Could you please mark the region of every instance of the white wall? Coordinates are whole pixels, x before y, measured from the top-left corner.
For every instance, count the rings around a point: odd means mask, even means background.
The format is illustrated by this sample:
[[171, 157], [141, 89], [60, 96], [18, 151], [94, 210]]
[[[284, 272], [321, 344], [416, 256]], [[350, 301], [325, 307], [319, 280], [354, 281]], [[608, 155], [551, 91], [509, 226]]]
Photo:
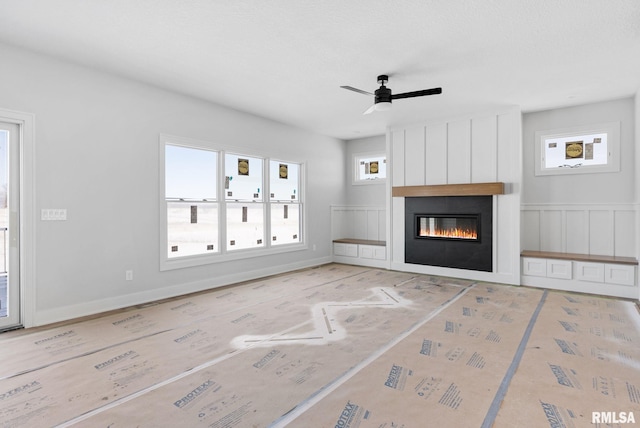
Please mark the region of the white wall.
[[331, 239], [350, 238], [382, 241], [386, 240], [386, 204], [387, 182], [380, 182], [361, 184], [353, 184], [354, 162], [354, 154], [378, 153], [386, 154], [386, 135], [381, 135], [346, 141], [346, 156], [344, 164], [344, 170], [346, 185], [346, 205], [336, 205], [331, 207], [331, 216], [332, 230]]
[[[636, 142], [634, 98], [623, 99], [567, 108], [525, 114], [523, 118], [523, 160], [522, 249], [636, 257], [637, 235], [636, 203], [637, 199], [636, 172]], [[549, 176], [534, 176], [535, 132], [540, 131], [606, 122], [621, 122], [620, 144], [621, 156], [621, 172]]]
[[[27, 315], [30, 323], [37, 325], [184, 293], [291, 269], [330, 261], [330, 204], [344, 204], [346, 182], [344, 172], [345, 142], [318, 135], [195, 99], [6, 46], [0, 45], [3, 62], [0, 84], [0, 108], [36, 114], [35, 167], [35, 217], [44, 208], [67, 208], [69, 220], [56, 222], [36, 221], [35, 242], [35, 279], [26, 292], [34, 301], [34, 312]], [[277, 157], [307, 162], [307, 210], [308, 250], [165, 272], [159, 271], [158, 166], [158, 133], [164, 133], [256, 150]], [[134, 281], [125, 281], [126, 269], [134, 270]]]
[[[635, 171], [634, 98], [628, 98], [619, 100], [524, 114], [523, 119], [523, 185], [522, 200], [523, 204], [536, 203], [625, 203], [634, 201], [635, 188], [634, 183]], [[535, 132], [546, 130], [617, 121], [621, 121], [621, 172], [554, 176], [534, 176], [534, 154]]]
[[391, 265], [393, 269], [514, 284], [520, 284], [520, 226], [519, 218], [521, 183], [521, 115], [519, 109], [514, 108], [501, 112], [491, 112], [437, 122], [391, 129], [388, 138], [388, 157], [391, 161], [391, 186], [400, 186], [497, 182], [505, 182], [506, 195], [494, 196], [494, 271], [490, 273], [410, 264], [404, 263], [404, 198], [390, 196], [390, 225], [388, 235], [391, 242]]

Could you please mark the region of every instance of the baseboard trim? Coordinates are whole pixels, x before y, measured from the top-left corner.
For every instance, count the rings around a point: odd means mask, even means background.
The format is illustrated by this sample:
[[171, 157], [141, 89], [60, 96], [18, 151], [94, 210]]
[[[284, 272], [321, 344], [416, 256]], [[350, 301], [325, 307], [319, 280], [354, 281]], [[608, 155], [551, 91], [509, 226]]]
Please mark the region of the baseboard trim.
[[32, 327], [41, 326], [58, 322], [67, 321], [77, 318], [94, 315], [101, 313], [147, 303], [197, 292], [209, 290], [238, 283], [268, 276], [321, 265], [331, 263], [333, 258], [325, 257], [249, 271], [244, 271], [239, 273], [165, 287], [158, 289], [123, 295], [112, 298], [97, 300], [61, 307], [36, 311], [33, 318], [34, 323], [24, 327]]

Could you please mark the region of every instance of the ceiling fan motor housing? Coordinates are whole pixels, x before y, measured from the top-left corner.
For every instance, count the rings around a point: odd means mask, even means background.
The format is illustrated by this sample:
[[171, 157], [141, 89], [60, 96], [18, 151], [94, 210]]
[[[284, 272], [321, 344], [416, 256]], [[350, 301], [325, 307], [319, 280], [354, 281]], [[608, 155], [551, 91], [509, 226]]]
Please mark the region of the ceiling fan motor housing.
[[382, 102], [390, 103], [392, 102], [391, 89], [388, 88], [383, 85], [380, 88], [375, 91], [375, 102], [376, 104]]

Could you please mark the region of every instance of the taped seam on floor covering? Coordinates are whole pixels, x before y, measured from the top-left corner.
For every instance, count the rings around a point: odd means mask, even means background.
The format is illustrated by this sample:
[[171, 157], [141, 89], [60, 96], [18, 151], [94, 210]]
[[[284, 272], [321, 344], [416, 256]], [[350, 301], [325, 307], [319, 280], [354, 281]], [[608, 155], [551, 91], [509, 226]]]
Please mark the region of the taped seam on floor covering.
[[[26, 369], [5, 375], [0, 375], [0, 381], [33, 372], [82, 357], [95, 354], [99, 352], [114, 348], [127, 343], [131, 343], [174, 330], [191, 325], [197, 322], [225, 315], [229, 313], [239, 312], [248, 308], [258, 306], [268, 302], [281, 298], [280, 294], [275, 296], [261, 300], [234, 309], [230, 311], [220, 313], [196, 320], [192, 320], [178, 324], [169, 329], [160, 330], [149, 334], [133, 337], [129, 339], [88, 350], [84, 352], [42, 364]], [[23, 334], [7, 339], [0, 340], [0, 345], [5, 346], [13, 342], [23, 340], [26, 338], [41, 335], [41, 331]], [[301, 289], [301, 292], [333, 283], [337, 280], [333, 279], [325, 282]], [[372, 271], [368, 269], [340, 278], [340, 280], [353, 278]], [[141, 313], [152, 307], [156, 307], [163, 303], [156, 303], [137, 308]], [[400, 285], [414, 279], [413, 277], [396, 285]], [[189, 296], [183, 296], [179, 299], [189, 299]], [[79, 323], [73, 323], [69, 325], [70, 327]], [[283, 277], [290, 276], [283, 273]]]
[[[67, 427], [134, 399], [193, 374], [222, 362], [243, 352], [261, 346], [270, 346], [275, 342], [281, 343], [285, 342], [298, 343], [302, 342], [313, 343], [315, 339], [321, 339], [321, 343], [327, 343], [326, 335], [320, 333], [321, 337], [312, 337], [321, 330], [322, 323], [331, 321], [323, 306], [337, 306], [337, 309], [362, 306], [367, 307], [375, 306], [389, 308], [410, 306], [413, 302], [399, 296], [394, 290], [384, 287], [371, 291], [380, 299], [375, 301], [365, 300], [360, 300], [353, 302], [324, 302], [317, 304], [313, 308], [320, 308], [320, 320], [316, 317], [271, 335], [257, 336], [242, 336], [233, 341], [241, 344], [237, 350], [209, 361], [177, 375], [136, 392], [60, 424], [58, 427]], [[303, 336], [286, 336], [290, 331], [294, 331], [312, 323], [314, 324], [314, 331]], [[346, 332], [342, 331], [337, 335], [338, 339], [346, 336]], [[447, 305], [456, 299], [452, 299], [442, 304]], [[312, 314], [318, 314], [315, 310]]]
[[532, 315], [512, 361], [496, 393], [481, 427], [484, 428], [490, 428], [493, 424], [495, 420], [510, 383], [518, 367], [524, 353], [527, 344], [534, 326], [548, 294], [548, 290], [546, 288], [533, 314]]
[[278, 419], [271, 423], [270, 428], [283, 427], [290, 423], [351, 378], [374, 361], [421, 327], [458, 300], [470, 290], [476, 287], [477, 283], [474, 283], [469, 286], [461, 290], [455, 295], [448, 300], [444, 302], [421, 320], [417, 322], [411, 327], [358, 364], [341, 375], [304, 401], [300, 403], [291, 410]]
[[[238, 355], [254, 347], [250, 346], [242, 349], [233, 351], [229, 353], [199, 365], [177, 375], [148, 387], [114, 401], [101, 407], [95, 409], [55, 426], [61, 428], [69, 427], [77, 423], [132, 400], [188, 376], [215, 365], [228, 359]], [[311, 322], [309, 320], [286, 329], [283, 333], [303, 327]]]
[[248, 347], [270, 347], [275, 341], [280, 344], [293, 343], [312, 345], [321, 345], [331, 342], [345, 339], [347, 335], [346, 329], [336, 321], [336, 315], [340, 310], [360, 307], [365, 308], [376, 307], [391, 309], [410, 306], [414, 302], [403, 298], [390, 288], [384, 287], [370, 290], [377, 300], [363, 299], [351, 302], [321, 302], [314, 305], [311, 312], [314, 329], [308, 332], [288, 335], [282, 333], [263, 335], [244, 335], [234, 338], [231, 343], [234, 348], [241, 349]]

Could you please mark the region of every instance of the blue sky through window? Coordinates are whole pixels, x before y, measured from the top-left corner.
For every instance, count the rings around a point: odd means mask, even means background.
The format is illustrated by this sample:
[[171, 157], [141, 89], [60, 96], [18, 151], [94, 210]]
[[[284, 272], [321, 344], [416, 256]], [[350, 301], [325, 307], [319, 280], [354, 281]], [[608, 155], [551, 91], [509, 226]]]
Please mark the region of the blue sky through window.
[[217, 153], [213, 151], [169, 145], [165, 145], [165, 197], [199, 200], [216, 200], [217, 178]]

